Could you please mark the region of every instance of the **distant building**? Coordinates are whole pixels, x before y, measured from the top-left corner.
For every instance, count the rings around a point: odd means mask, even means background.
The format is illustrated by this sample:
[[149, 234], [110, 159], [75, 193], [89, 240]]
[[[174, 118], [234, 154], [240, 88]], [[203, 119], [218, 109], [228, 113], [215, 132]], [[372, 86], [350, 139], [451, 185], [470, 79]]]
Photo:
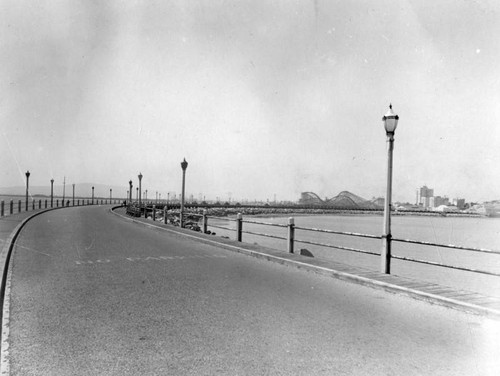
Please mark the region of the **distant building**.
[[457, 198], [453, 200], [453, 205], [455, 205], [458, 209], [463, 210], [465, 207], [465, 199], [459, 199]]
[[435, 196], [434, 199], [434, 205], [430, 205], [433, 207], [437, 207], [443, 205], [450, 205], [448, 197], [444, 196], [444, 197], [439, 196]]
[[423, 205], [425, 209], [426, 208], [430, 207], [430, 198], [434, 196], [434, 190], [424, 185], [424, 186], [418, 189], [417, 194], [417, 205]]

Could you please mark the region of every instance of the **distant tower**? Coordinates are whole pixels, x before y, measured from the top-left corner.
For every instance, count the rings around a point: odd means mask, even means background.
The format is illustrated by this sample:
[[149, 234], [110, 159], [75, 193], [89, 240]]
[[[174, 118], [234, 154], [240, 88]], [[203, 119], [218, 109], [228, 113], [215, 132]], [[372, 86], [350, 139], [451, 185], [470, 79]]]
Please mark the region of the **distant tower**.
[[418, 199], [417, 204], [423, 204], [424, 208], [425, 208], [429, 207], [430, 203], [430, 198], [434, 196], [434, 190], [425, 185], [419, 189], [417, 193], [418, 195]]

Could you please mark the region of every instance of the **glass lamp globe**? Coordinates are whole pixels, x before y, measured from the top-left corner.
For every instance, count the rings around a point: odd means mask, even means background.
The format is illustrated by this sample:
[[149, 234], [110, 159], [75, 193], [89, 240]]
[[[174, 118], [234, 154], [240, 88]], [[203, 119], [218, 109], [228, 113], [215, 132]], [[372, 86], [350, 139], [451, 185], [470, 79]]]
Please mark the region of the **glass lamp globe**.
[[395, 131], [398, 123], [399, 117], [398, 115], [393, 112], [392, 108], [392, 104], [391, 104], [387, 113], [383, 116], [382, 120], [384, 121], [384, 126], [387, 133], [388, 134], [394, 134]]

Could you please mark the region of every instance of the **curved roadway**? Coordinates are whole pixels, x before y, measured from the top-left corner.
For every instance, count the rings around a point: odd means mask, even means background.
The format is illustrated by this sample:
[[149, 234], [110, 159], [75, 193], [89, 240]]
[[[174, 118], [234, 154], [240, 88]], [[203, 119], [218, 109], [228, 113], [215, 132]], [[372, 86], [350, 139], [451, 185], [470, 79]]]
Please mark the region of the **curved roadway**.
[[153, 230], [124, 220], [109, 212], [109, 207], [92, 206], [51, 211], [35, 218], [23, 229], [14, 251], [11, 267], [9, 346], [7, 357], [12, 375], [378, 375], [498, 375], [500, 368], [498, 356], [498, 322], [344, 282], [238, 254], [164, 231]]

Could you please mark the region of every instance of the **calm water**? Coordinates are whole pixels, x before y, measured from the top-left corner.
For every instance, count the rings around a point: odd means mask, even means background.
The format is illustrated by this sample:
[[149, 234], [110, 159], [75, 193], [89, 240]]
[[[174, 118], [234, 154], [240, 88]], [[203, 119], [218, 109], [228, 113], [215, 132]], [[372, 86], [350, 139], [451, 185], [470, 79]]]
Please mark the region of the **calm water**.
[[[417, 240], [445, 244], [500, 250], [500, 218], [455, 217], [392, 216], [392, 230], [393, 238]], [[320, 233], [301, 230], [296, 230], [296, 249], [307, 248], [315, 257], [327, 259], [378, 271], [381, 261], [379, 256], [365, 255], [352, 252], [300, 243], [300, 239], [379, 252], [381, 247], [381, 240]], [[392, 260], [391, 273], [490, 295], [500, 296], [500, 277], [496, 277], [397, 260]], [[433, 246], [423, 246], [393, 242], [393, 254], [446, 264], [500, 273], [500, 255], [488, 255], [480, 253], [442, 248]], [[321, 215], [319, 216], [299, 216], [294, 218], [296, 226], [347, 232], [354, 232], [379, 236], [382, 232], [383, 218], [377, 215], [347, 216]], [[269, 238], [243, 233], [243, 242], [254, 243], [286, 251], [286, 244], [284, 240]], [[244, 231], [248, 231], [286, 237], [286, 228], [243, 223]], [[244, 217], [244, 220], [283, 224], [287, 224], [287, 218], [280, 217], [270, 218]], [[235, 229], [235, 222], [224, 220], [208, 220], [215, 224]], [[219, 235], [234, 238], [235, 232], [214, 228], [209, 228]]]

